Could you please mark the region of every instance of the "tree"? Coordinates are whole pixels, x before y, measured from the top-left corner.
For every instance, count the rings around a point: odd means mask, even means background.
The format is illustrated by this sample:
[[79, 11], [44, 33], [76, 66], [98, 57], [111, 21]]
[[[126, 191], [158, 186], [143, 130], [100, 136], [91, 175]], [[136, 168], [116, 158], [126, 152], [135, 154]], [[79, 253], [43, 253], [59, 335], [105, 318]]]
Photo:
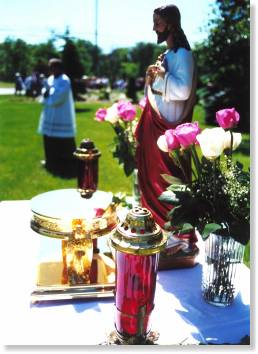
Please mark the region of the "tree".
[[199, 77], [199, 96], [203, 104], [206, 111], [206, 121], [211, 124], [215, 122], [215, 112], [223, 108], [230, 107], [235, 107], [240, 114], [241, 118], [239, 128], [243, 131], [249, 131], [250, 123], [250, 4], [248, 0], [216, 0], [215, 14], [219, 13], [219, 16], [209, 22], [210, 32], [207, 41], [196, 46], [195, 51], [197, 58]]
[[137, 76], [145, 76], [146, 70], [149, 65], [154, 63], [157, 59], [160, 54], [165, 51], [165, 46], [160, 46], [155, 44], [149, 43], [145, 43], [141, 42], [131, 49], [130, 53], [132, 62], [139, 63], [139, 70]]
[[129, 49], [127, 48], [119, 48], [114, 50], [108, 55], [109, 61], [109, 72], [111, 83], [118, 79], [125, 78], [124, 64], [122, 63], [128, 63], [130, 62], [129, 53]]
[[49, 59], [56, 57], [59, 57], [59, 54], [54, 44], [54, 40], [49, 40], [45, 43], [41, 43], [36, 45], [32, 45], [31, 47], [32, 57], [32, 62], [33, 70], [43, 74], [48, 75], [49, 71], [48, 67], [48, 63]]
[[74, 41], [74, 45], [75, 44], [84, 70], [84, 74], [90, 76], [94, 74], [94, 62], [95, 46], [89, 41], [87, 41], [80, 39]]
[[76, 45], [74, 41], [70, 36], [69, 34], [69, 30], [67, 29], [63, 37], [65, 44], [63, 48], [63, 50], [61, 54], [65, 73], [67, 74], [71, 81], [71, 83], [73, 94], [75, 99], [79, 99], [79, 94], [81, 90], [80, 87], [80, 81], [84, 73], [84, 68]]
[[32, 62], [31, 51], [30, 46], [20, 39], [15, 40], [10, 38], [6, 38], [4, 42], [0, 44], [0, 76], [2, 80], [13, 81], [16, 72], [20, 72], [22, 76], [26, 76], [28, 72], [30, 72]]

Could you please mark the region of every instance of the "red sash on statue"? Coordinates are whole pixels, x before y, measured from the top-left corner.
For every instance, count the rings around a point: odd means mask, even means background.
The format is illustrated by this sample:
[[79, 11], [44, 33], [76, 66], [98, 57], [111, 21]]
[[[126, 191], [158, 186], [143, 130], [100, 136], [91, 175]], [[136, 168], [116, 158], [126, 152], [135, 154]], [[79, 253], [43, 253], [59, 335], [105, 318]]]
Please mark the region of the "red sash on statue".
[[162, 227], [167, 220], [167, 214], [173, 207], [169, 204], [159, 201], [158, 198], [166, 189], [168, 185], [161, 176], [161, 174], [168, 174], [182, 179], [183, 177], [181, 171], [173, 162], [168, 153], [162, 152], [157, 145], [157, 141], [160, 135], [163, 135], [166, 130], [175, 128], [175, 124], [169, 123], [158, 114], [151, 105], [148, 98], [147, 102], [136, 129], [135, 135], [137, 140], [136, 160], [137, 164], [138, 172], [139, 186], [142, 194], [141, 198], [142, 206], [150, 210], [156, 222]]

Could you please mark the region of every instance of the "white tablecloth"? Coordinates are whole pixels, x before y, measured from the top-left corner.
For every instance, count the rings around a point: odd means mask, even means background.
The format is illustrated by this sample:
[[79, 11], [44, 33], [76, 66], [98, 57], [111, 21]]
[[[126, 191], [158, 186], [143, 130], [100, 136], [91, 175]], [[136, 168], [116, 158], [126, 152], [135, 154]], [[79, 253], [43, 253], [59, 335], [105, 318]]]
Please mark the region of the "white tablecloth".
[[[30, 201], [5, 201], [0, 203], [1, 226], [0, 224], [1, 240], [0, 272], [1, 278], [1, 337], [4, 345], [96, 345], [106, 341], [107, 336], [114, 328], [114, 299], [81, 300], [30, 305], [30, 294], [35, 285], [34, 281], [35, 267], [38, 260], [37, 250], [42, 237], [30, 229]], [[152, 329], [160, 332], [160, 337], [157, 343], [167, 345], [210, 343], [220, 344], [225, 343], [237, 344], [245, 335], [250, 335], [250, 273], [248, 268], [242, 264], [238, 277], [240, 281], [240, 291], [234, 303], [226, 308], [219, 308], [208, 304], [203, 300], [200, 292], [203, 252], [201, 251], [198, 265], [193, 268], [177, 270], [160, 271], [158, 274], [154, 309], [151, 317]], [[201, 240], [199, 246], [202, 251]]]

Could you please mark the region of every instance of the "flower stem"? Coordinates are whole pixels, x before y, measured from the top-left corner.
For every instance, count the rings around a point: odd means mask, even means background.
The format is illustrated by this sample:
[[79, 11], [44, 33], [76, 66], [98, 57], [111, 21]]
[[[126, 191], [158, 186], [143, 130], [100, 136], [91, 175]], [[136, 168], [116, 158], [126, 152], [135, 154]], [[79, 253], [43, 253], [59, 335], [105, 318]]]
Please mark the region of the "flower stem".
[[230, 131], [230, 146], [229, 153], [227, 155], [227, 168], [230, 168], [232, 162], [233, 148], [233, 134], [231, 130]]
[[191, 148], [193, 156], [193, 158], [195, 165], [197, 173], [198, 179], [200, 182], [201, 180], [201, 175], [202, 171], [201, 166], [198, 155], [196, 151], [196, 149], [194, 145], [192, 145]]
[[216, 178], [215, 174], [216, 170], [216, 159], [212, 161], [213, 178], [213, 194], [214, 206], [214, 210], [216, 210], [215, 199], [216, 201], [216, 186], [215, 188]]
[[184, 166], [181, 160], [180, 152], [177, 148], [176, 150], [174, 150], [176, 155], [179, 166], [183, 174], [184, 178], [186, 182], [187, 183], [191, 183], [191, 180], [190, 182], [186, 172], [184, 168]]
[[231, 142], [230, 143], [230, 154], [232, 158], [233, 150], [233, 133], [230, 129]]

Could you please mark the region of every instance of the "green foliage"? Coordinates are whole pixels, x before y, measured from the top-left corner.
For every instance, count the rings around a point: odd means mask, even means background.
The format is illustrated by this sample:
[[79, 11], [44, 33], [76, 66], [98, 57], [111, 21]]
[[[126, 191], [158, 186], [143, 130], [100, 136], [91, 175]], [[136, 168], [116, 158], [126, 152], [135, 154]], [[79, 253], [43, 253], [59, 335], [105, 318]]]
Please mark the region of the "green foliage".
[[50, 40], [45, 43], [41, 43], [36, 45], [32, 45], [31, 48], [32, 65], [30, 69], [27, 73], [27, 74], [31, 74], [32, 71], [37, 71], [37, 72], [45, 74], [47, 76], [49, 73], [48, 64], [48, 60], [52, 58], [56, 58], [60, 56], [57, 50], [54, 45], [54, 40]]
[[4, 81], [13, 81], [16, 72], [20, 72], [22, 75], [26, 75], [32, 66], [32, 62], [31, 51], [30, 46], [20, 39], [18, 39], [15, 41], [9, 38], [7, 38], [4, 42], [0, 44], [0, 78]]
[[120, 129], [119, 130], [115, 129], [117, 132], [116, 131], [117, 136], [114, 137], [114, 145], [112, 149], [113, 157], [118, 160], [118, 163], [123, 166], [124, 171], [126, 176], [130, 176], [135, 168], [136, 167], [135, 160], [135, 152], [130, 143], [128, 139], [127, 131]]
[[136, 78], [138, 74], [139, 71], [138, 67], [140, 66], [136, 63], [126, 62], [122, 62], [121, 65], [121, 71], [122, 77], [132, 78]]
[[67, 32], [64, 36], [65, 44], [63, 48], [62, 55], [62, 59], [65, 73], [67, 74], [71, 81], [71, 84], [74, 97], [77, 98], [80, 91], [80, 88], [78, 84], [78, 80], [82, 77], [84, 73], [84, 69], [79, 56], [79, 52], [76, 45], [69, 35], [69, 31], [67, 31]]
[[[99, 47], [93, 44], [89, 41], [73, 38], [70, 33], [68, 28], [62, 36], [53, 34], [52, 37], [46, 43], [42, 43], [30, 45], [20, 39], [15, 40], [8, 37], [3, 43], [0, 43], [0, 79], [4, 81], [14, 81], [15, 72], [19, 71], [23, 77], [30, 75], [33, 71], [37, 71], [46, 75], [48, 74], [48, 69], [47, 64], [49, 59], [53, 57], [62, 57], [67, 75], [71, 78], [74, 92], [76, 93], [79, 89], [76, 83], [83, 75], [94, 76], [104, 76], [109, 78], [112, 84], [116, 79], [122, 79], [135, 78], [140, 76], [144, 77], [147, 66], [156, 61], [159, 54], [164, 51], [164, 46], [160, 46], [148, 43], [138, 43], [135, 47], [114, 49], [111, 53], [104, 55]], [[65, 41], [64, 48], [56, 48], [55, 42], [61, 38]]]
[[83, 74], [86, 75], [90, 76], [94, 75], [95, 71], [95, 61], [97, 55], [100, 59], [101, 53], [99, 47], [96, 51], [96, 46], [94, 45], [89, 41], [87, 41], [79, 39], [74, 39], [74, 43], [77, 49], [81, 64], [83, 67]]
[[202, 236], [204, 240], [209, 237], [210, 234], [216, 232], [216, 231], [221, 229], [221, 225], [219, 224], [214, 223], [210, 223], [205, 225], [202, 233]]
[[236, 1], [228, 0], [216, 0], [214, 7], [214, 13], [217, 15], [209, 22], [210, 32], [207, 40], [195, 47], [195, 52], [199, 76], [198, 90], [199, 96], [206, 112], [206, 122], [212, 125], [215, 121], [215, 112], [221, 107], [235, 107], [241, 116], [241, 121], [239, 127], [242, 131], [249, 131], [250, 121], [250, 16], [250, 2], [247, 0], [240, 0]]
[[64, 35], [60, 37], [65, 41], [62, 52], [62, 59], [66, 74], [72, 79], [75, 78], [79, 78], [82, 76], [83, 72], [83, 67], [80, 60], [78, 50], [74, 40], [71, 38], [69, 29], [67, 28], [64, 34]]
[[227, 156], [224, 160], [218, 159], [211, 162], [203, 157], [201, 163], [201, 175], [188, 184], [176, 184], [172, 183], [161, 195], [158, 199], [174, 206], [168, 214], [170, 222], [169, 228], [174, 227], [179, 231], [185, 223], [191, 224], [193, 228], [197, 228], [204, 239], [212, 232], [219, 230], [219, 233], [230, 235], [243, 244], [247, 244], [250, 237], [250, 172], [243, 170], [243, 165], [233, 161]]
[[102, 55], [99, 69], [100, 71], [100, 75], [107, 76], [108, 76], [111, 82], [113, 82], [117, 79], [124, 77], [125, 72], [124, 74], [123, 65], [124, 65], [129, 62], [129, 49], [127, 48], [117, 48], [119, 49], [114, 49], [110, 54], [106, 55]]
[[145, 43], [141, 42], [131, 49], [130, 54], [131, 57], [133, 62], [139, 63], [139, 70], [137, 74], [139, 76], [140, 76], [144, 77], [146, 72], [146, 68], [151, 64], [155, 62], [160, 54], [165, 51], [165, 47], [149, 43]]

